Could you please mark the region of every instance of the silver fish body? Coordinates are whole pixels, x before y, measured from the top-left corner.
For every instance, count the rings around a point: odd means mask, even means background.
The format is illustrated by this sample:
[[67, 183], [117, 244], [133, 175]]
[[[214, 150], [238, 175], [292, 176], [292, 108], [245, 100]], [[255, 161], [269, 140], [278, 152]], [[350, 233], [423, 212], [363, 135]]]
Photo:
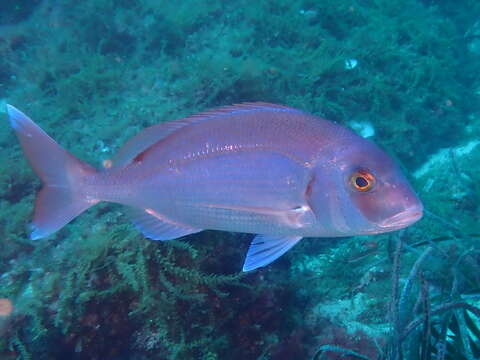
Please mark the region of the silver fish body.
[[[253, 240], [244, 265], [245, 272], [263, 266], [279, 257], [304, 237], [324, 237], [372, 234], [395, 230], [410, 225], [422, 216], [423, 206], [398, 167], [389, 156], [372, 143], [337, 124], [286, 106], [262, 103], [253, 103], [226, 107], [147, 128], [128, 142], [119, 152], [110, 169], [98, 171], [79, 161], [60, 147], [26, 116], [9, 105], [10, 119], [29, 161], [44, 183], [35, 212], [33, 238], [44, 237], [57, 230], [88, 207], [101, 201], [110, 201], [128, 205], [131, 209], [133, 221], [146, 237], [159, 240], [167, 240], [208, 229], [260, 234]], [[49, 163], [33, 150], [43, 143], [51, 153], [57, 153], [62, 160], [54, 164]], [[64, 216], [54, 216], [59, 204], [63, 206]], [[51, 185], [61, 183], [61, 191]]]

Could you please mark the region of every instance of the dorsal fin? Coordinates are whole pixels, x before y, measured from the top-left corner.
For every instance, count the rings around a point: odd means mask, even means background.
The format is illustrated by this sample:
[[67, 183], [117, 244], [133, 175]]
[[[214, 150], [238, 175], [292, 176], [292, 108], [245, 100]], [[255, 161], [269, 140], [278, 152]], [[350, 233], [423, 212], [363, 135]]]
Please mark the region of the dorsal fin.
[[126, 166], [157, 142], [167, 137], [171, 134], [184, 127], [189, 125], [223, 116], [262, 110], [296, 112], [302, 112], [299, 110], [281, 105], [259, 102], [245, 103], [221, 107], [192, 115], [182, 119], [167, 122], [152, 126], [145, 129], [129, 140], [118, 152], [114, 157], [112, 161], [114, 167], [118, 168]]
[[125, 145], [120, 148], [117, 154], [113, 157], [112, 161], [113, 167], [118, 168], [124, 167], [130, 163], [140, 154], [147, 150], [151, 146], [160, 140], [166, 137], [178, 129], [184, 126], [180, 121], [172, 121], [145, 128], [139, 133], [127, 141]]

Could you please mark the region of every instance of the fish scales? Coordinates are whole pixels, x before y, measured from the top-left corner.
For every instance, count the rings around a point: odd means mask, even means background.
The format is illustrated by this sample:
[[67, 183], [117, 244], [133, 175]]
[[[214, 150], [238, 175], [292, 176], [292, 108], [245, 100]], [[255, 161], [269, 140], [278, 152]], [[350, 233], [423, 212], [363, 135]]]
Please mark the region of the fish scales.
[[[137, 166], [127, 170], [126, 176], [131, 179], [140, 178], [145, 180], [145, 173], [155, 169], [154, 174], [141, 184], [143, 203], [169, 217], [198, 227], [255, 233], [290, 231], [293, 223], [280, 214], [306, 205], [305, 192], [311, 175], [312, 163], [332, 140], [331, 133], [339, 134], [344, 128], [333, 127], [330, 122], [320, 121], [305, 113], [288, 108], [256, 105], [243, 111], [207, 113], [205, 117], [195, 117], [191, 123], [146, 149]], [[105, 199], [124, 203], [129, 199], [109, 198]], [[261, 211], [267, 204], [272, 204], [272, 209]]]
[[[286, 106], [263, 103], [249, 103], [225, 107], [147, 128], [126, 143], [114, 159], [112, 168], [98, 171], [77, 159], [60, 147], [29, 118], [12, 106], [8, 105], [9, 118], [29, 161], [44, 184], [37, 201], [31, 238], [36, 239], [50, 235], [89, 207], [101, 201], [109, 201], [127, 205], [133, 221], [145, 236], [158, 240], [170, 240], [207, 229], [259, 234], [253, 239], [242, 270], [247, 271], [266, 265], [279, 257], [304, 237], [348, 236], [392, 231], [412, 224], [422, 216], [423, 206], [406, 179], [392, 159], [374, 144], [335, 123]], [[50, 154], [41, 154], [42, 149], [48, 149]], [[53, 155], [58, 161], [47, 161]]]

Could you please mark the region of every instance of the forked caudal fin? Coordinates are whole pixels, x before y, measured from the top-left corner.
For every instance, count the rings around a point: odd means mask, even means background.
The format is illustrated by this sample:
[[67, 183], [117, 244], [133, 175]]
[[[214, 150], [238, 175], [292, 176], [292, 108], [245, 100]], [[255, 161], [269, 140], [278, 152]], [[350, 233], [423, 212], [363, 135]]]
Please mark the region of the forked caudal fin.
[[13, 106], [7, 104], [7, 110], [11, 126], [15, 131], [26, 157], [32, 168], [42, 181], [43, 186], [36, 199], [35, 212], [32, 227], [31, 239], [38, 239], [50, 235], [65, 225], [85, 210], [98, 202], [98, 200], [88, 198], [82, 189], [85, 178], [97, 172], [94, 168], [76, 158], [60, 146], [29, 118]]

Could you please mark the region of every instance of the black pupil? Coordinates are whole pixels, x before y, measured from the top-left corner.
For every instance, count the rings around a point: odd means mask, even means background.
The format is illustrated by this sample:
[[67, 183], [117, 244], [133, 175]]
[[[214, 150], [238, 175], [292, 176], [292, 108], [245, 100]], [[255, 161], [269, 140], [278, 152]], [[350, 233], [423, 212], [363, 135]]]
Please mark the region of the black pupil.
[[368, 181], [363, 177], [359, 176], [355, 178], [355, 183], [359, 188], [363, 188], [368, 186]]

